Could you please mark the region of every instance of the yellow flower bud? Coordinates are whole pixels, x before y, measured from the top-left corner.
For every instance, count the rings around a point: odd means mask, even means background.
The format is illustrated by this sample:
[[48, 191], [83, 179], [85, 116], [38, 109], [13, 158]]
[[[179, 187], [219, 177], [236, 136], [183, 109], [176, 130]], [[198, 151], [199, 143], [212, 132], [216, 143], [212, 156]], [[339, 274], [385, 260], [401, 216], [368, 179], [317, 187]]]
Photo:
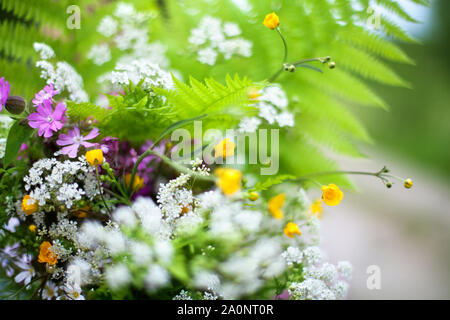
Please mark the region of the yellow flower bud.
[[312, 213], [312, 215], [316, 215], [319, 219], [322, 217], [323, 208], [322, 207], [322, 201], [319, 199], [317, 199], [311, 204], [310, 209]]
[[270, 199], [268, 203], [269, 210], [272, 215], [277, 219], [282, 219], [284, 215], [283, 211], [281, 209], [284, 204], [285, 200], [285, 195], [286, 194], [282, 193]]
[[258, 193], [253, 191], [254, 192], [250, 192], [249, 197], [249, 198], [251, 201], [255, 201], [258, 200], [259, 196], [259, 194]]
[[30, 224], [28, 228], [30, 232], [35, 233], [37, 229], [37, 226], [33, 224]]
[[413, 181], [409, 178], [405, 180], [404, 183], [404, 187], [408, 189], [410, 189], [413, 185]]
[[224, 194], [229, 195], [233, 194], [238, 191], [241, 187], [241, 182], [242, 174], [239, 170], [230, 168], [220, 168], [215, 171], [215, 173], [218, 177], [217, 184]]
[[279, 26], [279, 18], [274, 12], [266, 15], [264, 20], [263, 23], [266, 27], [273, 30]]
[[284, 232], [288, 237], [293, 238], [295, 235], [296, 234], [300, 236], [301, 234], [301, 232], [297, 224], [293, 223], [294, 222], [290, 222], [285, 226], [284, 231]]
[[23, 198], [21, 207], [23, 212], [28, 215], [30, 215], [38, 211], [39, 209], [38, 203], [28, 195], [25, 195]]
[[102, 165], [103, 161], [103, 151], [100, 149], [94, 149], [96, 150], [91, 150], [86, 152], [85, 156], [87, 161], [91, 166], [98, 165]]
[[[135, 175], [132, 188], [135, 191], [137, 191], [143, 188], [144, 186], [144, 179], [137, 175]], [[131, 180], [131, 174], [126, 174], [125, 177], [125, 184], [129, 187]]]
[[330, 206], [335, 206], [339, 204], [343, 198], [343, 193], [339, 188], [339, 187], [334, 184], [330, 184], [327, 186], [322, 186], [321, 191], [322, 189], [323, 195], [322, 193], [322, 198], [325, 203], [326, 204]]
[[215, 153], [215, 157], [221, 157], [225, 158], [234, 155], [235, 143], [228, 138], [226, 138], [218, 143], [214, 148]]

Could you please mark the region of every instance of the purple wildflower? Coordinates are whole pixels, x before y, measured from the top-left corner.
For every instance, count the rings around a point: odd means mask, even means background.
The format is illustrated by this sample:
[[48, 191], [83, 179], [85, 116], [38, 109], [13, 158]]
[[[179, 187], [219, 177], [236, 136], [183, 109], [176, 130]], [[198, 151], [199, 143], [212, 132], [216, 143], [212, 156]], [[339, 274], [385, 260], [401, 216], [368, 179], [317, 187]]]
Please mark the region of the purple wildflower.
[[39, 128], [38, 132], [39, 136], [44, 136], [44, 138], [48, 138], [53, 136], [53, 132], [56, 132], [62, 128], [64, 124], [65, 120], [64, 114], [66, 110], [64, 103], [57, 104], [54, 111], [52, 107], [52, 102], [48, 100], [44, 100], [43, 104], [42, 104], [37, 107], [37, 112], [33, 113], [28, 116], [29, 126], [33, 128]]
[[99, 131], [97, 128], [93, 128], [86, 136], [82, 136], [78, 127], [76, 127], [70, 131], [66, 134], [60, 134], [59, 139], [55, 142], [60, 146], [65, 146], [61, 149], [61, 153], [67, 155], [71, 158], [75, 158], [77, 156], [78, 150], [81, 144], [84, 148], [89, 148], [98, 145], [95, 143], [86, 142], [87, 140], [91, 140], [99, 135]]
[[8, 81], [5, 81], [4, 77], [0, 78], [0, 111], [2, 110], [3, 106], [5, 106], [9, 95], [10, 89], [10, 85]]
[[44, 88], [35, 95], [35, 99], [32, 100], [32, 103], [36, 106], [40, 105], [44, 103], [44, 101], [48, 101], [52, 102], [53, 96], [59, 93], [58, 91], [54, 89], [53, 84], [51, 84], [44, 87]]

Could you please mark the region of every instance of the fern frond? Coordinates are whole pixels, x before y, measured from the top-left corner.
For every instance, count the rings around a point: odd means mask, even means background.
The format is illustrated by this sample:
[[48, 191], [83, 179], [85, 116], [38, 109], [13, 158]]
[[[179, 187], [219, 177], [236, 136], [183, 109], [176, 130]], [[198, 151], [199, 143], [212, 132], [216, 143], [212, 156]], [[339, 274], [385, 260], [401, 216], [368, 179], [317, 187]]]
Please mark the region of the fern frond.
[[227, 120], [219, 128], [224, 128], [232, 123], [236, 124], [242, 116], [249, 114], [256, 109], [251, 106], [255, 102], [249, 98], [249, 91], [262, 88], [263, 85], [255, 83], [247, 78], [241, 78], [236, 74], [233, 79], [227, 74], [225, 86], [212, 78], [206, 78], [203, 84], [191, 76], [189, 85], [182, 82], [173, 76], [174, 86], [174, 90], [170, 90], [154, 88], [155, 92], [166, 97], [173, 108], [173, 112], [180, 118], [190, 118], [196, 115], [207, 114], [209, 121], [219, 122], [218, 119]]

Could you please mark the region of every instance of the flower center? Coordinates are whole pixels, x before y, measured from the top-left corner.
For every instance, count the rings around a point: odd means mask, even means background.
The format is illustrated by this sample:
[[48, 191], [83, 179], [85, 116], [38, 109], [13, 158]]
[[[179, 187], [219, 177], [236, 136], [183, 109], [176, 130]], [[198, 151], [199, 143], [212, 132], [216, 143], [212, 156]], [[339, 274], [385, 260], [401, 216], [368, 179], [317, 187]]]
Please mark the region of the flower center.
[[50, 116], [47, 117], [47, 122], [49, 122], [49, 123], [53, 121], [53, 118]]
[[78, 137], [74, 137], [73, 140], [75, 143], [79, 143], [83, 141], [82, 140], [81, 137], [77, 136]]

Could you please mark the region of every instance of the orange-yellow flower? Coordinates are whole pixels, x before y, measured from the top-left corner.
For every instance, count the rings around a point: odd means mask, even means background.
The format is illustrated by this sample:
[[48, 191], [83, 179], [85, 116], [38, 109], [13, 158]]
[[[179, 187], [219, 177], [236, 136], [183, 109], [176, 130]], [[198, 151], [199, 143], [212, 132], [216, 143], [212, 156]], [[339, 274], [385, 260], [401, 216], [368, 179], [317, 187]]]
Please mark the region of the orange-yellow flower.
[[[144, 186], [144, 179], [137, 175], [135, 175], [132, 188], [135, 191], [137, 191], [143, 188]], [[125, 184], [129, 187], [131, 180], [131, 174], [126, 174], [125, 177]]]
[[44, 241], [40, 246], [40, 252], [38, 258], [38, 262], [43, 263], [47, 263], [50, 265], [55, 265], [57, 261], [57, 255], [53, 252], [52, 247], [52, 246], [49, 241]]
[[413, 182], [412, 180], [408, 178], [408, 180], [407, 178], [404, 182], [404, 187], [408, 189], [409, 189], [413, 186]]
[[322, 193], [322, 198], [327, 205], [331, 206], [335, 206], [339, 204], [343, 198], [343, 193], [339, 188], [339, 187], [334, 184], [330, 184], [327, 186], [322, 186], [321, 191], [322, 189], [323, 195]]
[[290, 222], [285, 226], [284, 231], [284, 232], [288, 237], [293, 238], [295, 235], [296, 234], [300, 236], [301, 234], [301, 232], [297, 224], [293, 223], [294, 222]]
[[322, 207], [322, 203], [321, 199], [317, 199], [311, 204], [310, 208], [312, 215], [316, 215], [319, 219], [322, 217], [323, 208]]
[[286, 194], [282, 193], [270, 199], [268, 203], [269, 210], [272, 215], [277, 219], [282, 219], [284, 215], [283, 211], [281, 209], [284, 204], [285, 200], [285, 195]]
[[32, 225], [29, 225], [28, 229], [30, 230], [28, 231], [35, 233], [37, 229], [37, 226], [33, 224], [31, 224]]
[[103, 155], [103, 151], [100, 149], [94, 149], [96, 150], [91, 150], [86, 152], [85, 156], [88, 163], [92, 166], [96, 165], [100, 165], [102, 164], [104, 159]]
[[25, 195], [23, 198], [21, 207], [23, 212], [28, 215], [30, 215], [38, 211], [39, 209], [38, 203], [28, 195]]
[[272, 30], [278, 27], [279, 25], [279, 17], [273, 12], [274, 13], [267, 14], [264, 19], [263, 24], [270, 29], [272, 29]]
[[239, 170], [230, 168], [220, 168], [215, 171], [215, 173], [218, 177], [217, 184], [224, 194], [231, 195], [240, 190], [241, 186], [241, 182], [242, 174]]
[[225, 158], [234, 155], [235, 143], [228, 138], [226, 138], [218, 143], [214, 148], [215, 153], [215, 157], [221, 157]]

